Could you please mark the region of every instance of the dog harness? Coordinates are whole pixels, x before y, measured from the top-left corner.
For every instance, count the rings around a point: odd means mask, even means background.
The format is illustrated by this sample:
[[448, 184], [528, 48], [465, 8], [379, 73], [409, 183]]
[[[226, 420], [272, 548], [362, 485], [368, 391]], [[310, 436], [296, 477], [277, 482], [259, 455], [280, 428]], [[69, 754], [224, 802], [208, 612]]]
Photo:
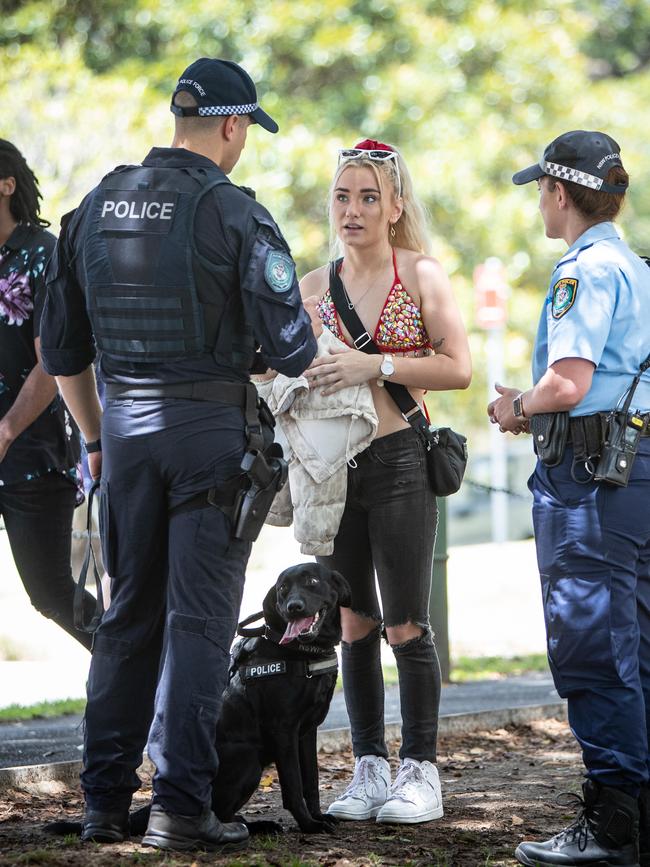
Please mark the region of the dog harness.
[[310, 678], [316, 675], [338, 672], [338, 657], [334, 653], [321, 660], [316, 661], [298, 660], [284, 660], [276, 659], [260, 660], [251, 665], [239, 664], [238, 670], [242, 680], [249, 680], [277, 675], [289, 675]]
[[249, 624], [258, 620], [264, 616], [264, 612], [259, 612], [246, 618], [238, 624], [237, 633], [244, 639], [233, 650], [233, 663], [231, 667], [231, 678], [238, 670], [242, 681], [278, 675], [300, 676], [309, 678], [318, 675], [338, 672], [338, 658], [334, 650], [323, 656], [319, 648], [315, 648], [305, 644], [294, 648], [286, 648], [293, 653], [321, 654], [321, 658], [313, 660], [266, 658], [262, 657], [249, 665], [246, 661], [257, 651], [260, 641], [265, 640], [278, 646], [283, 634], [274, 630], [265, 623], [257, 627], [247, 628]]

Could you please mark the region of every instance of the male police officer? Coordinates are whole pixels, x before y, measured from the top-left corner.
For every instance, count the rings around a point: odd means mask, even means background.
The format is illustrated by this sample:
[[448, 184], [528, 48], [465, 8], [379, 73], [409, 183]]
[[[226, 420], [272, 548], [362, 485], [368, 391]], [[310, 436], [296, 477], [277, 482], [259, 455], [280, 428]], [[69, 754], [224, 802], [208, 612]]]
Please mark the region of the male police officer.
[[[569, 247], [554, 270], [540, 320], [533, 363], [534, 387], [524, 392], [497, 386], [501, 396], [488, 407], [489, 418], [503, 430], [516, 432], [530, 424], [539, 459], [530, 483], [534, 497], [533, 516], [547, 632], [549, 661], [558, 692], [568, 699], [569, 722], [581, 747], [587, 773], [581, 812], [575, 822], [545, 842], [523, 842], [514, 853], [524, 865], [611, 865], [639, 867], [650, 862], [650, 808], [648, 732], [650, 725], [650, 375], [646, 361], [650, 351], [650, 269], [620, 238], [613, 223], [622, 205], [628, 181], [616, 142], [604, 133], [578, 130], [562, 134], [549, 145], [539, 163], [513, 175], [516, 185], [537, 181], [540, 193], [539, 207], [548, 238], [563, 238]], [[569, 421], [569, 444], [561, 437], [562, 421]], [[624, 399], [636, 383], [630, 402]]]
[[[86, 802], [83, 839], [101, 842], [121, 841], [128, 833], [128, 808], [140, 782], [136, 773], [153, 716], [148, 750], [156, 766], [152, 812], [144, 843], [161, 848], [216, 850], [245, 844], [247, 829], [241, 824], [221, 825], [210, 809], [211, 786], [217, 767], [214, 736], [251, 543], [235, 537], [227, 508], [246, 448], [262, 442], [249, 372], [256, 358], [290, 376], [300, 375], [317, 352], [312, 322], [301, 303], [294, 267], [286, 242], [267, 211], [225, 177], [238, 161], [252, 122], [276, 133], [278, 126], [258, 105], [255, 86], [245, 71], [233, 62], [201, 58], [183, 72], [171, 101], [176, 127], [171, 148], [153, 148], [141, 166], [120, 167], [105, 177], [64, 222], [51, 264], [42, 327], [43, 364], [54, 376], [87, 441], [91, 472], [101, 476], [103, 555], [112, 583], [112, 604], [95, 634], [89, 681], [82, 785]], [[92, 368], [96, 344], [108, 403], [101, 424]]]

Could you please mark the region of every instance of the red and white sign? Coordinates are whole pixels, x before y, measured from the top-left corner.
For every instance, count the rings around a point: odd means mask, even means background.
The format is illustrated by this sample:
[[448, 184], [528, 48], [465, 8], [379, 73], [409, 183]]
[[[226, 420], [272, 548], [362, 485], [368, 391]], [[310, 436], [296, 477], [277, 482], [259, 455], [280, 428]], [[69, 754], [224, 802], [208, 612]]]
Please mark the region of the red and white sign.
[[490, 257], [484, 263], [477, 265], [474, 271], [474, 279], [476, 310], [476, 322], [479, 327], [485, 329], [500, 328], [504, 326], [507, 318], [506, 302], [508, 287], [503, 263], [497, 257]]

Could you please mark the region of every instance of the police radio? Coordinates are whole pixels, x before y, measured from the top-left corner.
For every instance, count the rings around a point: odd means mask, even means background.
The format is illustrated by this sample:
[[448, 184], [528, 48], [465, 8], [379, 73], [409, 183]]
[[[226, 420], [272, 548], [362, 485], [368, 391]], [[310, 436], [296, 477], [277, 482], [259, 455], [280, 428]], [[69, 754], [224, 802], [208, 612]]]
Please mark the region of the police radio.
[[606, 435], [594, 476], [594, 480], [625, 488], [628, 484], [641, 437], [646, 431], [650, 416], [637, 413], [630, 414], [629, 410], [634, 393], [642, 375], [650, 366], [650, 354], [644, 361], [625, 395], [623, 406], [620, 412], [612, 411], [607, 417]]
[[614, 485], [623, 487], [627, 486], [638, 449], [640, 438], [646, 427], [647, 421], [644, 417], [637, 414], [611, 413], [607, 420], [607, 430], [606, 437], [596, 469], [594, 480], [601, 481]]

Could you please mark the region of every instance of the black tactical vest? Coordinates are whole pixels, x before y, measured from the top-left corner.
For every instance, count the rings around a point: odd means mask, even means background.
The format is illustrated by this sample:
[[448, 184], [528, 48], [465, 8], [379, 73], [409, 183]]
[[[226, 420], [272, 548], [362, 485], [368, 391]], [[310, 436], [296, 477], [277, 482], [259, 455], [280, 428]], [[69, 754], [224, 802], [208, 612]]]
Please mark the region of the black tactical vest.
[[[206, 169], [177, 169], [128, 166], [117, 169], [102, 180], [93, 198], [88, 219], [84, 248], [87, 307], [98, 349], [113, 358], [127, 361], [170, 362], [217, 351], [220, 330], [229, 329], [226, 299], [217, 297], [211, 304], [201, 304], [201, 297], [209, 297], [210, 285], [197, 287], [195, 273], [207, 282], [211, 278], [205, 269], [195, 269], [197, 255], [194, 243], [194, 219], [201, 197], [215, 186], [228, 182], [220, 173]], [[244, 370], [249, 361], [240, 353], [238, 358], [223, 359]]]

